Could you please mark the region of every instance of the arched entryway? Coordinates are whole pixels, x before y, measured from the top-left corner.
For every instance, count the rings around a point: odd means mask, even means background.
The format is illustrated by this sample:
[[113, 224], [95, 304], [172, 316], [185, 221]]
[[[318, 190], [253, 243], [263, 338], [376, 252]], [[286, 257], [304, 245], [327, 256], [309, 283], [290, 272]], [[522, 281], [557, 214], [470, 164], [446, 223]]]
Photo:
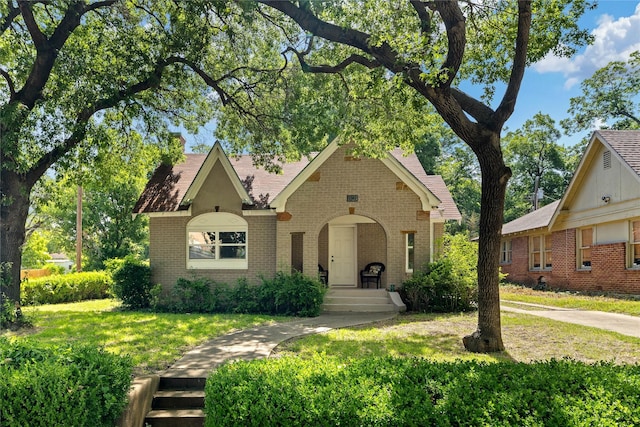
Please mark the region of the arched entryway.
[[[375, 262], [387, 263], [387, 237], [383, 226], [369, 217], [358, 215], [346, 215], [332, 219], [321, 228], [318, 238], [318, 263], [320, 268], [326, 271], [328, 285], [332, 287], [361, 287], [359, 273], [368, 263]], [[382, 278], [382, 287], [386, 284], [384, 272]]]

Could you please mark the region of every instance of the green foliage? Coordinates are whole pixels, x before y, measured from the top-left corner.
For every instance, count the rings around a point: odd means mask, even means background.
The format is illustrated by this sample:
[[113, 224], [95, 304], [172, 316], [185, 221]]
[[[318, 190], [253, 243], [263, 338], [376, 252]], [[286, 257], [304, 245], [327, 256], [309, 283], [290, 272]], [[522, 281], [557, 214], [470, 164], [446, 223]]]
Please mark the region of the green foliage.
[[156, 297], [157, 302], [154, 308], [173, 312], [195, 312], [206, 313], [221, 312], [247, 314], [265, 314], [312, 317], [319, 315], [325, 291], [325, 286], [316, 279], [305, 276], [298, 272], [290, 274], [280, 272], [272, 279], [262, 278], [262, 283], [258, 285], [253, 285], [243, 278], [234, 286], [213, 282], [205, 278], [195, 277], [191, 280], [180, 278], [174, 286], [170, 296], [164, 298], [161, 294]]
[[81, 272], [58, 275], [54, 275], [33, 279], [23, 280], [21, 288], [21, 300], [23, 304], [51, 304], [80, 301], [91, 299], [100, 299], [110, 297], [113, 283], [110, 273], [104, 272]]
[[22, 268], [29, 269], [34, 269], [41, 268], [51, 257], [48, 252], [47, 247], [47, 240], [42, 233], [35, 231], [29, 237], [26, 241], [22, 251]]
[[413, 276], [404, 282], [400, 293], [409, 311], [455, 312], [471, 310], [477, 305], [477, 277], [476, 273], [477, 253], [477, 244], [469, 240], [468, 235], [462, 234], [456, 235], [445, 235], [442, 242], [443, 252], [441, 259], [427, 265], [423, 271], [414, 272]]
[[148, 262], [138, 260], [133, 257], [127, 257], [113, 273], [113, 292], [116, 297], [122, 300], [123, 304], [132, 309], [136, 309], [149, 308], [152, 296], [151, 291], [153, 287], [151, 283], [151, 270]]
[[0, 337], [0, 418], [3, 424], [15, 426], [113, 426], [127, 402], [127, 395], [131, 380], [132, 366], [129, 358], [119, 357], [87, 345], [78, 345], [59, 347], [48, 347], [29, 341], [17, 340], [13, 341]]
[[545, 425], [572, 426], [635, 426], [640, 418], [640, 366], [616, 365], [604, 363], [593, 365], [567, 360], [554, 360], [530, 364], [507, 362], [496, 363], [466, 362], [439, 363], [416, 358], [364, 358], [356, 360], [346, 360], [319, 355], [308, 360], [292, 357], [228, 364], [221, 367], [207, 379], [205, 394], [205, 426], [345, 425], [349, 426], [370, 425], [382, 426], [415, 425], [443, 426], [462, 425], [537, 426]]

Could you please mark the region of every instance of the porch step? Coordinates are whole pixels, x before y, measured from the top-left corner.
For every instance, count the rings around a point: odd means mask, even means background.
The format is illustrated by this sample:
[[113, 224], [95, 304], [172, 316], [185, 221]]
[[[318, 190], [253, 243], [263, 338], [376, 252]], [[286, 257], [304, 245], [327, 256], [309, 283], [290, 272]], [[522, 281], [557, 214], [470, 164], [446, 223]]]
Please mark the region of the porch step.
[[159, 387], [154, 396], [152, 407], [145, 420], [145, 426], [156, 427], [200, 427], [204, 425], [204, 389], [206, 378], [195, 377], [191, 378], [187, 377], [161, 377]]
[[334, 289], [329, 290], [325, 297], [322, 307], [323, 311], [328, 312], [395, 312], [399, 311], [398, 307], [392, 302], [387, 291], [383, 289]]

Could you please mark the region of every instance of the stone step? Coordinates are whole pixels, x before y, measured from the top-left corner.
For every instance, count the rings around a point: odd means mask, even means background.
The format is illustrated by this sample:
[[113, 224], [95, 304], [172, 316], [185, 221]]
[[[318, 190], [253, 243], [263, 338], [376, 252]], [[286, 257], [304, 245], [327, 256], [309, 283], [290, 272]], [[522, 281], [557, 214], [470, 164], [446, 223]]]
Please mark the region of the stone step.
[[325, 296], [336, 296], [334, 295], [343, 296], [352, 296], [356, 297], [373, 296], [386, 296], [388, 292], [384, 289], [359, 289], [361, 288], [342, 289], [330, 288]]
[[152, 403], [152, 409], [185, 409], [198, 408], [200, 409], [204, 407], [204, 390], [160, 390], [155, 393]]
[[154, 427], [200, 427], [204, 426], [204, 411], [201, 409], [195, 409], [169, 409], [153, 410], [148, 413], [145, 419], [145, 426]]

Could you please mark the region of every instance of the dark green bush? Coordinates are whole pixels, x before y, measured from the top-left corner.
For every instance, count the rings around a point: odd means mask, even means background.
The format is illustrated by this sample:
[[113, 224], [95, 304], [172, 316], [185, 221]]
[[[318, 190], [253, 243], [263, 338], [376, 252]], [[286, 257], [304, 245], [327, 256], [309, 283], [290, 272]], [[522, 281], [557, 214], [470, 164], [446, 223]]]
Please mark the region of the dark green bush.
[[150, 307], [152, 295], [151, 291], [153, 287], [151, 283], [151, 270], [148, 262], [138, 260], [129, 256], [116, 268], [113, 274], [113, 292], [116, 297], [122, 300], [123, 304], [132, 309], [141, 309]]
[[460, 234], [452, 236], [448, 235], [443, 238], [443, 252], [440, 259], [425, 266], [422, 271], [416, 271], [411, 278], [403, 282], [400, 293], [409, 311], [453, 312], [471, 310], [477, 306], [477, 275], [476, 271], [477, 255], [477, 245], [469, 240], [467, 235]]
[[207, 379], [205, 395], [206, 426], [274, 426], [287, 425], [404, 426], [636, 426], [640, 419], [640, 366], [619, 366], [608, 364], [589, 365], [568, 360], [541, 362], [530, 364], [506, 362], [496, 363], [465, 362], [439, 363], [422, 359], [368, 358], [348, 361], [329, 358], [323, 355], [310, 360], [288, 357], [223, 365]]
[[224, 284], [216, 283], [204, 278], [179, 279], [168, 297], [164, 298], [160, 295], [153, 298], [157, 301], [153, 304], [156, 309], [177, 312], [224, 312], [254, 314], [265, 314], [299, 316], [315, 316], [319, 314], [325, 291], [325, 287], [316, 279], [305, 276], [300, 273], [287, 274], [280, 272], [272, 279], [262, 279], [261, 285], [252, 285], [245, 279], [240, 279], [235, 287], [230, 287]]
[[22, 304], [52, 304], [106, 298], [111, 296], [112, 279], [109, 273], [102, 271], [85, 272], [54, 275], [33, 279], [24, 280], [21, 285], [21, 296]]
[[80, 345], [66, 347], [50, 348], [28, 341], [11, 341], [0, 336], [0, 418], [2, 425], [13, 426], [113, 426], [127, 403], [127, 394], [131, 383], [132, 364], [129, 359], [113, 355], [102, 350]]

